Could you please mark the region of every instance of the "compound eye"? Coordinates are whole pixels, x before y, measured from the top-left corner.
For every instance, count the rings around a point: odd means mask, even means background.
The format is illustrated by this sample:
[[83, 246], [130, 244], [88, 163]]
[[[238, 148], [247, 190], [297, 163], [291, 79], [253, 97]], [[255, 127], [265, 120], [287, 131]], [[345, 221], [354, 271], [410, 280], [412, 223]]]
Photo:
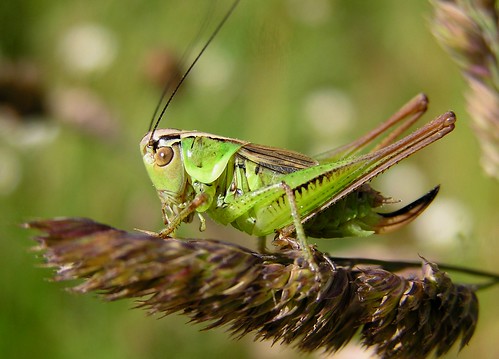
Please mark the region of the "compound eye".
[[174, 153], [172, 148], [170, 147], [161, 147], [156, 151], [155, 156], [155, 162], [158, 166], [162, 167], [165, 166], [170, 163], [173, 157]]

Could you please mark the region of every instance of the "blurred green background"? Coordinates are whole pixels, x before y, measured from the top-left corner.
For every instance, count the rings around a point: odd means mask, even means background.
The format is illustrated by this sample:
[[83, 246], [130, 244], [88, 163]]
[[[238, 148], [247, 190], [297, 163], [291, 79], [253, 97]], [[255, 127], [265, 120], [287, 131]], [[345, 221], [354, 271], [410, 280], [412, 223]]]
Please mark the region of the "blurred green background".
[[[0, 357], [5, 358], [287, 358], [300, 357], [290, 349], [263, 343], [252, 343], [251, 337], [235, 342], [223, 330], [199, 331], [202, 327], [186, 324], [187, 318], [173, 315], [159, 320], [140, 310], [130, 310], [134, 302], [104, 303], [93, 295], [77, 296], [63, 291], [64, 285], [46, 281], [52, 271], [37, 267], [42, 261], [30, 251], [32, 234], [18, 225], [30, 219], [60, 216], [83, 216], [127, 230], [138, 228], [158, 231], [162, 225], [159, 202], [144, 170], [138, 148], [160, 94], [161, 68], [172, 59], [179, 58], [194, 40], [194, 50], [178, 65], [185, 68], [229, 6], [230, 1], [163, 1], [111, 0], [100, 1], [10, 0], [0, 2], [0, 60], [11, 81], [21, 81], [26, 74], [29, 93], [42, 104], [35, 110], [23, 114], [3, 110], [0, 125], [0, 289]], [[420, 0], [330, 0], [243, 1], [180, 91], [161, 126], [194, 129], [314, 154], [350, 141], [374, 127], [416, 94], [423, 91], [430, 97], [430, 110], [424, 122], [452, 108], [458, 115], [457, 129], [451, 135], [400, 164], [375, 180], [376, 188], [406, 203], [440, 183], [443, 188], [431, 208], [408, 228], [391, 235], [361, 239], [316, 241], [321, 249], [339, 255], [418, 260], [418, 253], [431, 260], [495, 271], [499, 271], [498, 185], [481, 172], [477, 140], [472, 133], [463, 95], [466, 88], [455, 65], [436, 43], [429, 30], [430, 4]], [[499, 312], [497, 301], [499, 289], [493, 288], [479, 294], [481, 313], [476, 335], [459, 358], [498, 358]], [[254, 240], [233, 230], [209, 223], [207, 232], [199, 234], [196, 223], [182, 228], [181, 236], [220, 238], [254, 246]], [[361, 357], [362, 351], [353, 344], [334, 358]], [[456, 357], [456, 349], [448, 357]]]

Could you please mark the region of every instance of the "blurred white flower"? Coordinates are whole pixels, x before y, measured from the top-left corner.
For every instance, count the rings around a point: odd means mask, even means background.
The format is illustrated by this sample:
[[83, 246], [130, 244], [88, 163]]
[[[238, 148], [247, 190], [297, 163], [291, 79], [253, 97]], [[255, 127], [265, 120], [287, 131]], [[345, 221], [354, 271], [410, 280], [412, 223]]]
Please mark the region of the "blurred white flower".
[[59, 132], [59, 126], [53, 123], [37, 120], [21, 123], [11, 121], [11, 120], [0, 117], [0, 140], [15, 148], [28, 149], [46, 144], [52, 142], [57, 136]]
[[103, 26], [95, 24], [87, 23], [70, 28], [62, 37], [59, 44], [59, 52], [66, 67], [73, 72], [82, 73], [87, 73], [106, 68], [112, 63], [116, 56], [117, 50], [117, 41], [111, 32]]
[[431, 189], [435, 186], [429, 184], [424, 172], [417, 166], [411, 163], [405, 162], [407, 163], [399, 163], [388, 170], [379, 177], [375, 179], [375, 188], [385, 195], [391, 197], [396, 201], [400, 200], [402, 205], [406, 205]]
[[191, 74], [190, 81], [196, 86], [207, 89], [218, 90], [226, 86], [230, 81], [235, 67], [233, 59], [221, 50], [215, 47], [203, 54], [202, 60], [197, 64], [195, 69]]
[[101, 138], [107, 140], [117, 135], [119, 131], [119, 121], [105, 102], [95, 93], [87, 89], [74, 87], [72, 88], [61, 88], [53, 91], [50, 97], [50, 108], [53, 115], [63, 122], [70, 124], [87, 133]]
[[330, 17], [332, 13], [332, 5], [331, 1], [327, 0], [310, 0], [306, 1], [300, 0], [288, 0], [288, 11], [291, 17], [303, 23], [310, 25], [317, 25], [325, 23]]
[[303, 106], [304, 118], [310, 125], [314, 132], [316, 146], [313, 150], [317, 153], [332, 149], [337, 145], [341, 145], [345, 143], [343, 139], [347, 132], [351, 130], [355, 125], [355, 110], [352, 101], [345, 93], [333, 88], [324, 88], [311, 93], [305, 98]]
[[418, 225], [410, 227], [418, 240], [429, 246], [437, 247], [441, 246], [452, 246], [461, 238], [470, 236], [473, 226], [473, 220], [471, 211], [461, 202], [453, 198], [437, 197], [433, 203], [426, 209], [425, 213], [418, 218]]
[[19, 183], [21, 176], [21, 167], [19, 164], [20, 160], [14, 154], [9, 151], [4, 150], [0, 148], [0, 196], [5, 196], [9, 194], [14, 191], [17, 187]]

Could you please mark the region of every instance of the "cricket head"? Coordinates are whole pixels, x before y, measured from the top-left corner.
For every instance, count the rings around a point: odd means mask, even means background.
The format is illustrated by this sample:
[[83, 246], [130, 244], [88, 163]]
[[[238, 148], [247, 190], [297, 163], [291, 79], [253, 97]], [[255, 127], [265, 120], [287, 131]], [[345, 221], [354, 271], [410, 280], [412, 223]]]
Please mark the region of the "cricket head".
[[180, 131], [173, 129], [158, 129], [151, 136], [151, 132], [147, 133], [140, 142], [140, 148], [145, 166], [149, 176], [153, 184], [157, 190], [160, 198], [164, 206], [175, 206], [185, 201], [185, 197], [187, 184], [187, 178], [182, 157]]

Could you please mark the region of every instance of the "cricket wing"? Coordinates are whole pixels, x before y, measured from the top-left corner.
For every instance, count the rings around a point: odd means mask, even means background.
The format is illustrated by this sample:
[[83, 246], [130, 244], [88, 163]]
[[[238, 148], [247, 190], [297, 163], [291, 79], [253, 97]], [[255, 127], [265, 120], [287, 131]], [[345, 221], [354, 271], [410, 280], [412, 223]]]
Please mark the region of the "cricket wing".
[[283, 149], [273, 147], [254, 144], [250, 143], [243, 146], [239, 149], [238, 154], [242, 157], [257, 164], [262, 167], [266, 168], [279, 173], [285, 174], [318, 165], [318, 161], [300, 153]]

